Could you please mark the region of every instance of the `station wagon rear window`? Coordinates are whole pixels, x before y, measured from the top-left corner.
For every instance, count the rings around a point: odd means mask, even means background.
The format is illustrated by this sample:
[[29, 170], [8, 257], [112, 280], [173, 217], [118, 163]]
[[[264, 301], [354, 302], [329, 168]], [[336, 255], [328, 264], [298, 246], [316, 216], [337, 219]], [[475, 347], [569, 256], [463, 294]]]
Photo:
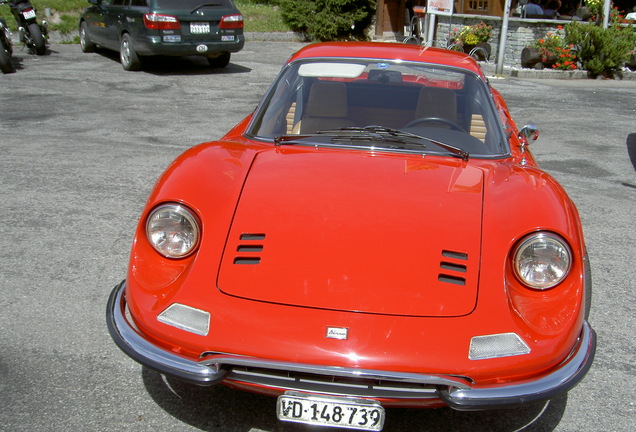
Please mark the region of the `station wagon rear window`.
[[157, 8], [162, 9], [186, 9], [190, 10], [201, 7], [202, 9], [209, 8], [232, 8], [233, 4], [228, 0], [156, 0]]

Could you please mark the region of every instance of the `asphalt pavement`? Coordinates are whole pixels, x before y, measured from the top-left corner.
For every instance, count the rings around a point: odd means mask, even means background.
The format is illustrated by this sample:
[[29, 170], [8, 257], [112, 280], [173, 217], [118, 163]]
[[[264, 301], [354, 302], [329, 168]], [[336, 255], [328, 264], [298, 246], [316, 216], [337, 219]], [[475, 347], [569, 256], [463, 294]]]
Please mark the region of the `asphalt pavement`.
[[[82, 54], [78, 45], [53, 44], [49, 55], [35, 58], [16, 46], [17, 74], [0, 75], [0, 363], [0, 431], [296, 431], [309, 429], [276, 421], [274, 399], [221, 388], [202, 389], [166, 380], [132, 361], [111, 342], [104, 319], [106, 301], [112, 288], [124, 278], [136, 220], [157, 177], [179, 153], [200, 142], [218, 139], [253, 109], [287, 58], [303, 44], [294, 41], [248, 42], [244, 50], [234, 55], [226, 70], [210, 69], [204, 59], [152, 61], [144, 72], [124, 72], [113, 53]], [[636, 431], [636, 407], [632, 393], [636, 385], [636, 279], [633, 275], [635, 254], [636, 170], [628, 158], [626, 136], [636, 132], [636, 81], [491, 78], [491, 85], [503, 94], [518, 124], [537, 123], [542, 136], [530, 146], [543, 168], [559, 180], [579, 207], [593, 270], [594, 289], [591, 322], [599, 337], [596, 360], [586, 379], [568, 394], [547, 403], [494, 412], [462, 413], [448, 409], [430, 410], [388, 409], [385, 431]]]

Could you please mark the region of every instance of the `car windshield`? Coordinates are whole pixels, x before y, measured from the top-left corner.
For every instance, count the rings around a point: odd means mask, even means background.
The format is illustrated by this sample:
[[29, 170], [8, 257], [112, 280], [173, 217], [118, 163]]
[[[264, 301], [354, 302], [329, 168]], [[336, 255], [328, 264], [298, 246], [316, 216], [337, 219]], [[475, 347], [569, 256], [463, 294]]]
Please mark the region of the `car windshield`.
[[257, 139], [273, 140], [278, 144], [297, 144], [343, 146], [413, 152], [438, 153], [487, 158], [500, 157], [508, 153], [505, 135], [486, 84], [477, 76], [465, 70], [421, 63], [352, 59], [332, 60], [319, 59], [293, 62], [283, 70], [257, 110], [247, 133]]

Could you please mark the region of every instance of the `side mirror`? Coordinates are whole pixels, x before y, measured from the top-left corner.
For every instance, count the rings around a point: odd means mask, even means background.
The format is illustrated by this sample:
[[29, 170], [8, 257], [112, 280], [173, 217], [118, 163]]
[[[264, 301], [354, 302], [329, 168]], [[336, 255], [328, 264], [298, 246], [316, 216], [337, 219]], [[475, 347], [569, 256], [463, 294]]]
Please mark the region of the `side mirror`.
[[525, 139], [526, 141], [530, 139], [535, 140], [538, 138], [539, 134], [539, 129], [537, 125], [533, 124], [531, 124], [524, 126], [519, 132], [519, 138], [521, 139]]

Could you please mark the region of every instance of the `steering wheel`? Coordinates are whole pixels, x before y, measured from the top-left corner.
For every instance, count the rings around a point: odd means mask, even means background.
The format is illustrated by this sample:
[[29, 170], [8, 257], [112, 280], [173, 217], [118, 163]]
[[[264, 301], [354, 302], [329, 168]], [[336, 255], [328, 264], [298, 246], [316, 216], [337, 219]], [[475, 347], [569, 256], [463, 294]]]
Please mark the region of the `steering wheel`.
[[455, 122], [452, 121], [445, 118], [435, 117], [421, 117], [410, 122], [403, 127], [408, 128], [423, 123], [436, 122], [445, 124], [451, 127], [451, 129], [456, 130], [462, 132], [466, 132], [464, 128]]

